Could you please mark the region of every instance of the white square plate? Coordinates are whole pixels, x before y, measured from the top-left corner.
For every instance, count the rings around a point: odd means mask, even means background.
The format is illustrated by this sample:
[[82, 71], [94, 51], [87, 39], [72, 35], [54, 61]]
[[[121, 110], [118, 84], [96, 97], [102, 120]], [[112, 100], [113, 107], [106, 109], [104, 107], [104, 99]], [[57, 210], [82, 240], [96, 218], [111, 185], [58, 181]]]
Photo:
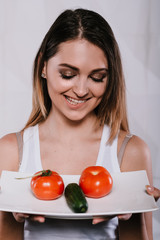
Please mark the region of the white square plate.
[[[120, 173], [116, 173], [112, 175], [113, 179], [113, 187], [111, 193], [104, 197], [99, 199], [87, 198], [88, 204], [88, 211], [85, 213], [75, 213], [71, 211], [66, 202], [64, 195], [59, 198], [55, 200], [47, 201], [39, 200], [33, 196], [30, 187], [30, 179], [17, 180], [16, 177], [30, 176], [30, 173], [23, 173], [7, 171], [3, 171], [1, 177], [0, 207], [0, 211], [16, 212], [20, 212], [24, 213], [44, 215], [48, 217], [56, 218], [71, 219], [87, 219], [95, 217], [121, 214], [132, 213], [147, 212], [157, 210], [158, 208], [155, 201], [153, 197], [148, 195], [145, 190], [145, 187], [148, 183], [148, 179], [145, 171], [126, 172]], [[78, 183], [80, 175], [62, 175], [63, 181], [64, 179], [65, 186], [69, 183], [74, 182]]]

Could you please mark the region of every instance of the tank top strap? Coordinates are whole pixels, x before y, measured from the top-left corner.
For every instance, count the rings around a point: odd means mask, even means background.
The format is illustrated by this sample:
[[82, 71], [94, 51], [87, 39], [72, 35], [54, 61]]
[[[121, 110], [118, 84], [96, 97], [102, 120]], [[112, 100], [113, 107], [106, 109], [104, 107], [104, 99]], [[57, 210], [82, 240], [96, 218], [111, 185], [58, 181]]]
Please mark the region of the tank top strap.
[[[19, 171], [24, 172], [34, 173], [37, 171], [42, 170], [42, 167], [40, 155], [39, 136], [39, 132], [38, 125], [35, 125], [24, 130], [23, 137], [23, 151], [22, 158], [20, 166]], [[17, 139], [18, 141], [18, 138]], [[19, 154], [20, 156], [20, 153]]]
[[109, 133], [109, 127], [108, 129], [107, 125], [104, 125], [101, 138], [99, 149], [98, 155], [97, 159], [96, 164], [97, 165], [101, 166], [103, 163], [103, 161], [104, 149], [108, 139]]
[[99, 152], [96, 165], [102, 166], [106, 168], [109, 172], [113, 173], [114, 172], [120, 172], [120, 167], [118, 162], [117, 153], [118, 136], [116, 136], [111, 145], [110, 143], [109, 145], [108, 141], [110, 133], [110, 128], [106, 125], [104, 125], [103, 132], [102, 131], [102, 136], [100, 144]]

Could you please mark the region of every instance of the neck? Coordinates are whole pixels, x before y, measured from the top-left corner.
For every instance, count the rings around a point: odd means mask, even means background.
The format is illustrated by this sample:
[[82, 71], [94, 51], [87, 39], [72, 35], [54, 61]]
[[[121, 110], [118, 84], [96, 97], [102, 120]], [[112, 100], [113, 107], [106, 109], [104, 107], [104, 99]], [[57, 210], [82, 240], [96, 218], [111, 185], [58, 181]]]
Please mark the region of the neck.
[[58, 136], [56, 137], [60, 138], [64, 140], [67, 139], [67, 142], [71, 137], [73, 142], [73, 137], [80, 137], [84, 138], [91, 134], [96, 132], [100, 125], [99, 124], [96, 115], [93, 113], [92, 113], [84, 118], [83, 120], [77, 121], [72, 121], [58, 114], [54, 114], [54, 112], [52, 109], [48, 117], [45, 122], [41, 124], [41, 129], [44, 130], [45, 134], [51, 137], [54, 136]]

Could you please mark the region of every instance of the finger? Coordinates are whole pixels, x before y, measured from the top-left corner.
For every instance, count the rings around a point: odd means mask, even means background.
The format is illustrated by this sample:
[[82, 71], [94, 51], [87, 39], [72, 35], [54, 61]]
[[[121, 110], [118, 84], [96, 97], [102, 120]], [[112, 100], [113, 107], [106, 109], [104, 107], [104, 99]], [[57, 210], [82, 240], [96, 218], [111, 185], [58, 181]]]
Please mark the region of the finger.
[[160, 197], [160, 190], [152, 186], [148, 185], [146, 185], [146, 190], [148, 194], [152, 195], [155, 199], [157, 201]]
[[121, 220], [125, 221], [129, 219], [131, 219], [129, 218], [133, 215], [131, 214], [120, 214], [119, 216], [118, 214], [118, 219]]
[[30, 215], [30, 218], [29, 219], [33, 221], [36, 221], [41, 223], [45, 222], [45, 217], [44, 216], [36, 215]]
[[106, 218], [93, 218], [92, 223], [94, 225], [104, 221], [108, 221], [109, 219], [109, 217], [104, 217]]
[[29, 215], [28, 214], [18, 213], [13, 213], [13, 215], [17, 222], [24, 222], [25, 220], [25, 219], [29, 218]]
[[115, 215], [112, 215], [108, 216], [99, 218], [101, 217], [97, 217], [93, 218], [92, 223], [93, 224], [97, 224], [101, 222], [107, 221], [117, 216]]

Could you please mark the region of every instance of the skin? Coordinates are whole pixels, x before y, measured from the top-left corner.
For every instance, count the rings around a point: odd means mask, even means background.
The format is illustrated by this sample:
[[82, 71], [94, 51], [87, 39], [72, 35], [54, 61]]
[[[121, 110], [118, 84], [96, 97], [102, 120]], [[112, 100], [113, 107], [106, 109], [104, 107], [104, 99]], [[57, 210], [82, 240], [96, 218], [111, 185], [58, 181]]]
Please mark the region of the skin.
[[148, 194], [153, 196], [154, 197], [157, 202], [160, 197], [160, 189], [157, 188], [149, 185], [147, 185], [146, 188], [146, 190]]
[[[43, 169], [53, 169], [60, 174], [81, 174], [82, 170], [87, 167], [96, 163], [103, 126], [100, 128], [93, 110], [100, 102], [104, 93], [107, 81], [107, 75], [108, 63], [103, 51], [96, 46], [83, 39], [77, 39], [60, 44], [59, 52], [44, 65], [43, 74], [45, 75], [48, 86], [48, 90], [52, 103], [52, 108], [50, 113], [45, 122], [39, 124], [40, 152]], [[139, 138], [134, 136], [127, 145], [121, 167], [121, 171], [133, 171], [146, 169], [151, 186], [152, 184], [151, 161], [149, 149], [145, 143]], [[152, 239], [152, 234], [151, 213], [127, 215], [118, 216], [120, 220], [125, 220], [130, 219], [127, 221], [120, 221], [120, 239], [137, 239]], [[44, 222], [45, 218], [42, 216], [31, 216], [24, 214], [14, 213], [13, 216], [8, 213], [1, 213], [0, 235], [0, 239], [5, 238], [10, 240], [15, 239], [23, 239], [22, 235], [23, 231], [23, 222], [25, 218], [30, 218], [35, 221]], [[18, 148], [15, 134], [10, 134], [0, 139], [0, 158], [1, 160], [0, 171], [5, 170], [18, 171]], [[121, 131], [119, 132], [117, 153], [127, 132]], [[94, 219], [92, 224], [96, 224], [107, 219]], [[4, 231], [4, 225], [6, 229], [12, 229], [11, 234]], [[11, 218], [14, 224], [3, 220]], [[16, 224], [16, 231], [13, 231], [13, 225]], [[77, 152], [82, 152], [78, 156]], [[74, 103], [79, 100], [78, 104]]]

